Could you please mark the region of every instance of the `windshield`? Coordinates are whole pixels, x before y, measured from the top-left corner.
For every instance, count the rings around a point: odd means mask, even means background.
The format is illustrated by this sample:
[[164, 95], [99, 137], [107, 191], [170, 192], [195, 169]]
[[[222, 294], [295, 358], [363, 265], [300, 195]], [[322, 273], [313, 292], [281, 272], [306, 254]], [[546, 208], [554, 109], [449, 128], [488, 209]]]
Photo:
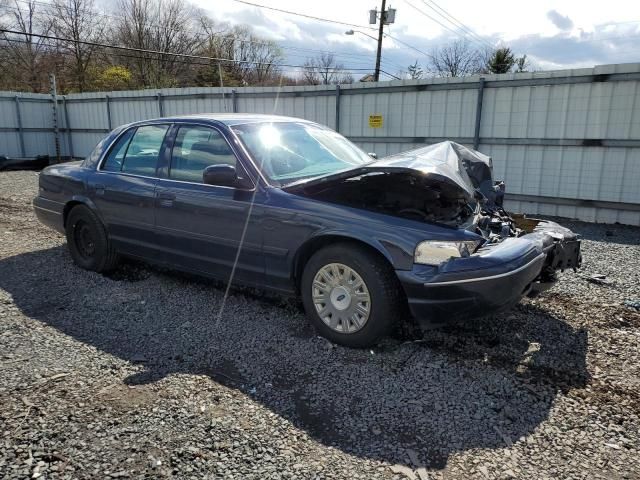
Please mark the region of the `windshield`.
[[374, 161], [371, 157], [337, 132], [320, 126], [306, 123], [286, 122], [239, 124], [232, 128], [261, 168], [265, 176], [274, 183], [282, 187], [303, 179], [327, 175], [354, 168]]

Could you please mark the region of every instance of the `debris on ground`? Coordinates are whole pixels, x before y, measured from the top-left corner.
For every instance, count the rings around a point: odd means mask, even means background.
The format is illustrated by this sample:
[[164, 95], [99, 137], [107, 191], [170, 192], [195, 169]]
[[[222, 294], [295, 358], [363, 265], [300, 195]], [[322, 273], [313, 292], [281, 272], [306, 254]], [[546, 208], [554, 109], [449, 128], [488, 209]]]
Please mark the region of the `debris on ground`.
[[627, 307], [633, 308], [637, 310], [640, 310], [640, 299], [636, 299], [638, 300], [626, 300], [624, 301], [624, 305], [629, 306]]
[[610, 285], [611, 283], [606, 277], [605, 275], [601, 274], [593, 274], [593, 275], [586, 277], [582, 277], [585, 278], [587, 282], [600, 285]]

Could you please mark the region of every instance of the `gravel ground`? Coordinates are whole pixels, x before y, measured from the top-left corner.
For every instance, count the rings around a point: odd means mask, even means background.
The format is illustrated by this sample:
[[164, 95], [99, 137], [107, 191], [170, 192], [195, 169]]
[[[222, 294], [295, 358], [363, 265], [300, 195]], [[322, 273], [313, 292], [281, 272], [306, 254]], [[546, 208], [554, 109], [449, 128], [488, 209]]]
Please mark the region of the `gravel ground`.
[[[371, 350], [352, 350], [333, 346], [315, 335], [295, 303], [241, 289], [233, 290], [219, 324], [214, 320], [224, 292], [212, 282], [129, 262], [109, 278], [73, 267], [63, 237], [38, 224], [29, 204], [37, 189], [36, 172], [5, 172], [0, 179], [0, 478], [299, 478], [423, 479], [502, 478], [640, 478], [640, 314], [623, 301], [640, 298], [640, 228], [567, 222], [583, 236], [584, 268], [577, 274], [567, 272], [553, 289], [499, 316], [427, 332], [422, 339], [402, 332]], [[591, 283], [593, 274], [605, 275], [606, 284]]]

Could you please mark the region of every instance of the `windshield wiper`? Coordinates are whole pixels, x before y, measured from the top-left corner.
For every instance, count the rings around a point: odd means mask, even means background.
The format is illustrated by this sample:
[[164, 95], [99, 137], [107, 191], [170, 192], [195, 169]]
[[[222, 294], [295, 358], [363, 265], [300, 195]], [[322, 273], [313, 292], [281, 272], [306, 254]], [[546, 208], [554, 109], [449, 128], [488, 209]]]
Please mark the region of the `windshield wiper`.
[[375, 158], [374, 160], [349, 168], [342, 170], [337, 171], [326, 174], [317, 175], [305, 178], [300, 179], [286, 184], [280, 184], [281, 188], [298, 186], [307, 183], [324, 178], [330, 178], [334, 176], [340, 177], [342, 175], [349, 172], [358, 170], [369, 166], [377, 161]]

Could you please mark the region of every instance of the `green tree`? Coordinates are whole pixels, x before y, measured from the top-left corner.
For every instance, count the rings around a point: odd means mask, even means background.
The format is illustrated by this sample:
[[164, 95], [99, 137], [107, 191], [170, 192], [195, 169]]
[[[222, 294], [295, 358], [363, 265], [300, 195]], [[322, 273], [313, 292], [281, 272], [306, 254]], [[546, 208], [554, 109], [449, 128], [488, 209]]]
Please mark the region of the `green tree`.
[[97, 90], [115, 91], [116, 90], [124, 90], [132, 87], [132, 74], [126, 67], [118, 65], [113, 65], [105, 68], [96, 75], [95, 84]]
[[486, 70], [490, 73], [501, 74], [510, 72], [516, 63], [516, 59], [510, 48], [506, 47], [502, 47], [495, 50], [487, 60]]

